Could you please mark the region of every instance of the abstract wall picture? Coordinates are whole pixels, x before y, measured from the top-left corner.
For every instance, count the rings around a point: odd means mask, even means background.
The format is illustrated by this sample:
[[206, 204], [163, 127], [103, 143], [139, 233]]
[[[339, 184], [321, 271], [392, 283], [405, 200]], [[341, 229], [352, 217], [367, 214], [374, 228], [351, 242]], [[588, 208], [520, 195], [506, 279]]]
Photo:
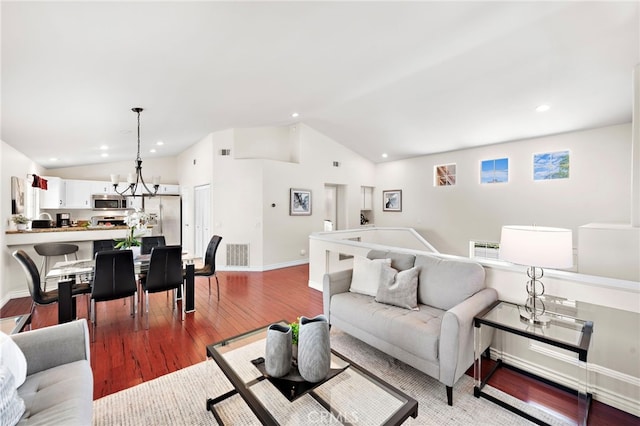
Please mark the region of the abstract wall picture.
[[570, 158], [569, 151], [559, 151], [557, 152], [553, 152], [537, 154], [534, 154], [533, 163], [533, 167], [534, 181], [556, 179], [564, 179], [569, 178], [570, 162]]
[[435, 166], [434, 171], [434, 186], [452, 186], [456, 184], [456, 164], [448, 164], [442, 165]]
[[311, 191], [303, 189], [296, 189], [290, 188], [290, 215], [311, 215]]
[[498, 183], [504, 183], [508, 182], [508, 169], [509, 163], [508, 158], [500, 158], [502, 159], [485, 160], [481, 162], [481, 184]]
[[402, 212], [402, 190], [382, 190], [383, 198], [383, 211]]

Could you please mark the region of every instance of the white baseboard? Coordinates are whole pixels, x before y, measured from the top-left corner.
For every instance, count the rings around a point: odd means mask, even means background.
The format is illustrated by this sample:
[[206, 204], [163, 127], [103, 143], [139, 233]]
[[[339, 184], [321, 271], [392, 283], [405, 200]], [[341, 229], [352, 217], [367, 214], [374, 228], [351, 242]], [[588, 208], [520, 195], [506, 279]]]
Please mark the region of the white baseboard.
[[254, 267], [248, 267], [226, 266], [217, 266], [217, 271], [232, 271], [255, 272], [261, 272], [279, 269], [307, 264], [309, 263], [309, 258], [279, 263]]
[[[587, 363], [588, 384], [587, 391], [593, 395], [593, 399], [636, 416], [640, 416], [640, 404], [636, 396], [640, 394], [640, 379], [593, 363]], [[496, 351], [491, 349], [492, 360], [502, 356], [503, 362], [572, 389], [578, 389], [580, 383], [575, 377], [547, 368], [507, 353]], [[556, 359], [575, 365], [577, 361], [574, 357], [548, 349], [539, 345], [531, 344], [530, 349]], [[605, 387], [602, 383], [611, 382], [611, 380], [621, 384], [620, 389], [625, 389], [625, 394], [610, 388]]]

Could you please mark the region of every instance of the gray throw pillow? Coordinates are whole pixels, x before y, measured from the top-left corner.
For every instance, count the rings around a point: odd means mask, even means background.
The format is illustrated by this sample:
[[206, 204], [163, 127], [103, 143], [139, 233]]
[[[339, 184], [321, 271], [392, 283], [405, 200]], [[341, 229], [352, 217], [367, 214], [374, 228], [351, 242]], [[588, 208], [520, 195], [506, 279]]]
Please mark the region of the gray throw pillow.
[[419, 267], [415, 267], [399, 272], [389, 266], [384, 266], [383, 273], [383, 278], [379, 286], [375, 299], [376, 302], [388, 304], [411, 310], [419, 310], [417, 300], [418, 277], [420, 269]]

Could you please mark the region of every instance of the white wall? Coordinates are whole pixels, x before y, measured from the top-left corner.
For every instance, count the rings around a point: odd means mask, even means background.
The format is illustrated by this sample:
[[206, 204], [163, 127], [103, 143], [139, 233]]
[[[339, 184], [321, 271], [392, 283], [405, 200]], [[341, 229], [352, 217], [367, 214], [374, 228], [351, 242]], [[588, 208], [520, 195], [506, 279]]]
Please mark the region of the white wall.
[[[324, 190], [325, 184], [341, 185], [345, 192], [342, 208], [346, 222], [343, 227], [358, 227], [360, 222], [360, 186], [365, 185], [373, 185], [375, 165], [305, 124], [292, 125], [298, 133], [300, 145], [300, 163], [290, 163], [264, 160], [264, 172], [262, 178], [262, 189], [264, 196], [264, 237], [265, 245], [264, 266], [299, 262], [308, 259], [308, 237], [313, 232], [322, 231], [325, 218], [324, 210]], [[312, 192], [312, 216], [289, 216], [289, 194], [290, 188], [307, 189]], [[339, 161], [340, 167], [333, 167], [333, 161]]]
[[12, 257], [9, 249], [6, 245], [4, 232], [7, 228], [11, 214], [11, 176], [15, 176], [24, 179], [30, 174], [43, 175], [43, 168], [32, 161], [9, 145], [4, 142], [0, 142], [0, 209], [2, 228], [2, 232], [0, 232], [0, 247], [2, 247], [2, 259], [0, 263], [0, 307], [8, 301], [10, 293], [14, 291], [26, 289], [26, 280], [20, 281], [9, 276], [10, 266], [11, 262], [16, 262]]
[[[182, 221], [183, 249], [194, 253], [195, 245], [194, 233], [195, 229], [194, 194], [194, 187], [209, 184], [213, 181], [213, 135], [210, 134], [178, 155], [176, 162], [176, 168], [178, 175], [178, 181], [180, 184], [182, 200]], [[212, 229], [212, 220], [209, 224], [209, 229]]]
[[[469, 149], [380, 164], [376, 169], [376, 185], [374, 202], [376, 226], [412, 226], [442, 253], [467, 256], [469, 239], [499, 241], [501, 227], [508, 224], [525, 225], [532, 224], [571, 228], [576, 240], [579, 226], [593, 222], [630, 222], [631, 140], [631, 124], [610, 127]], [[533, 182], [533, 153], [570, 150], [570, 179]], [[480, 184], [480, 161], [509, 157], [509, 183]], [[433, 169], [437, 164], [457, 163], [457, 185], [448, 187], [433, 187]], [[381, 189], [403, 189], [403, 209], [401, 213], [381, 212]]]

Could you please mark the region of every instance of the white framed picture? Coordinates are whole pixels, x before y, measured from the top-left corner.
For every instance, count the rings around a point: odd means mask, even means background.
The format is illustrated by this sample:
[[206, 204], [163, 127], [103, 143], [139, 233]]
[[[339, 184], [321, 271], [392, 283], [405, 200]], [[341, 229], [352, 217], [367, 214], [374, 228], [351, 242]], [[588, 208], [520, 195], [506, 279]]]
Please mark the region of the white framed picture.
[[293, 216], [304, 215], [311, 215], [312, 210], [312, 206], [311, 191], [303, 189], [298, 189], [290, 188], [290, 210], [289, 214]]

